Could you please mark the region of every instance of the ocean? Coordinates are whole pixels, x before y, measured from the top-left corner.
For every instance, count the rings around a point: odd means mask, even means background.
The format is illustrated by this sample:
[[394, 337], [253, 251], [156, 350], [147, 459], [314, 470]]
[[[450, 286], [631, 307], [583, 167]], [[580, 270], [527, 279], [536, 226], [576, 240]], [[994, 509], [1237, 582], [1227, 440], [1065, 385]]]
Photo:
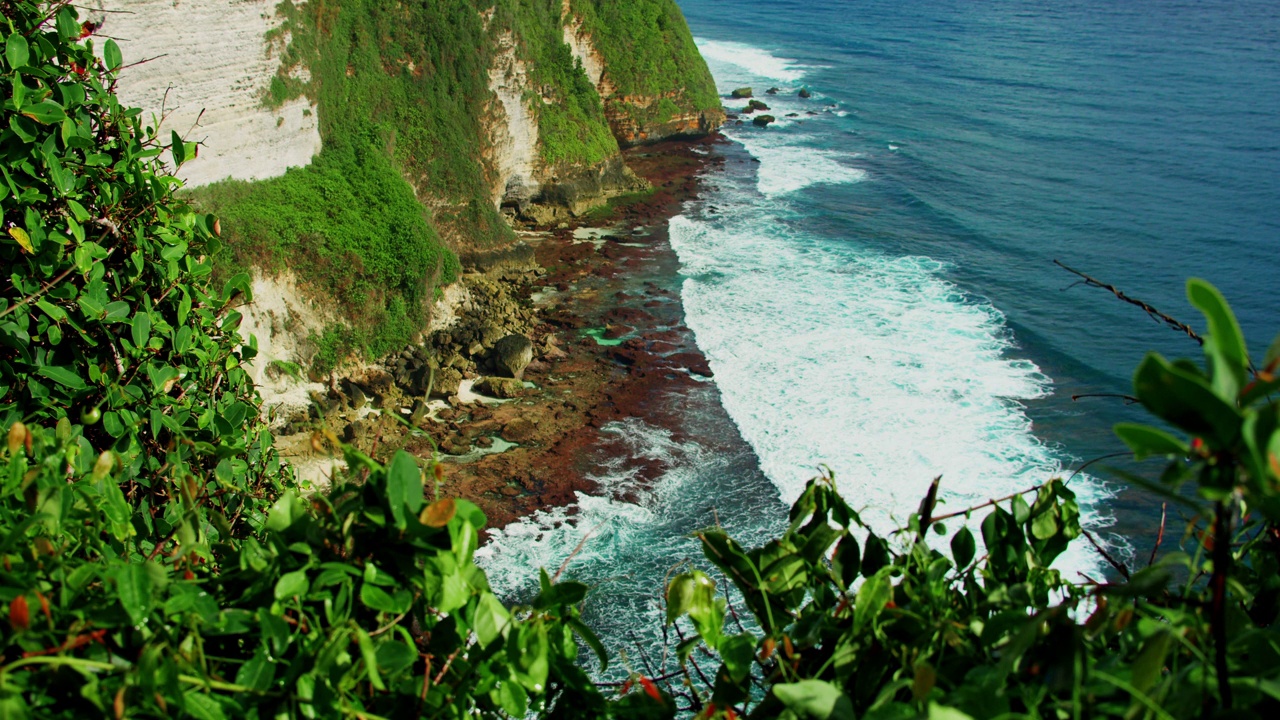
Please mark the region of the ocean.
[[[748, 86], [778, 120], [767, 128], [729, 124], [722, 168], [705, 178], [705, 190], [667, 229], [680, 265], [668, 282], [682, 293], [687, 322], [716, 375], [699, 394], [683, 398], [687, 427], [676, 434], [635, 419], [609, 426], [595, 475], [603, 492], [497, 532], [482, 556], [496, 590], [514, 596], [528, 592], [541, 565], [593, 584], [585, 615], [622, 659], [614, 673], [662, 656], [660, 597], [664, 577], [687, 562], [704, 565], [690, 531], [718, 522], [749, 545], [775, 533], [807, 479], [829, 466], [841, 490], [878, 530], [902, 523], [937, 474], [946, 508], [957, 509], [1073, 472], [1087, 461], [1124, 450], [1109, 428], [1143, 413], [1108, 395], [1129, 393], [1131, 372], [1146, 351], [1197, 357], [1197, 346], [1101, 290], [1079, 286], [1055, 259], [1095, 276], [1197, 327], [1203, 324], [1184, 298], [1184, 279], [1199, 275], [1218, 285], [1232, 304], [1256, 353], [1265, 349], [1280, 328], [1276, 285], [1280, 275], [1280, 6], [1260, 0], [1112, 2], [799, 2], [792, 0], [685, 0], [681, 4], [722, 93]], [[1160, 513], [1158, 502], [1112, 481], [1099, 462], [1072, 478], [1090, 528], [1122, 558], [1149, 548]], [[670, 470], [655, 483], [638, 483], [627, 469], [628, 453], [662, 458]], [[1105, 574], [1096, 552], [1080, 544], [1058, 563], [1067, 573]], [[747, 102], [725, 98], [731, 112]]]

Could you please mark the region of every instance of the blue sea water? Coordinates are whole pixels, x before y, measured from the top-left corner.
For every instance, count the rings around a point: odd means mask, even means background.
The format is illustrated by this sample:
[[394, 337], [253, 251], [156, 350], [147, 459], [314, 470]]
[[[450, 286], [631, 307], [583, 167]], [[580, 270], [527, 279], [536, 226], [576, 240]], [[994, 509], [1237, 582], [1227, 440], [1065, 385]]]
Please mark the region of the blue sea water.
[[[1108, 428], [1141, 415], [1115, 400], [1071, 396], [1129, 391], [1131, 371], [1148, 348], [1177, 356], [1198, 354], [1198, 347], [1102, 291], [1078, 286], [1054, 259], [1081, 269], [1197, 326], [1201, 323], [1182, 295], [1186, 277], [1205, 276], [1227, 294], [1256, 352], [1270, 344], [1280, 319], [1280, 4], [1260, 1], [1032, 2], [685, 0], [681, 4], [722, 92], [750, 85], [779, 120], [763, 130], [748, 123], [726, 127], [725, 167], [706, 179], [707, 191], [669, 226], [688, 323], [716, 375], [702, 397], [690, 398], [689, 441], [636, 419], [607, 429], [614, 447], [598, 460], [603, 497], [583, 497], [572, 516], [554, 512], [508, 528], [486, 549], [486, 566], [500, 591], [519, 593], [538, 566], [556, 567], [590, 534], [566, 572], [596, 584], [587, 613], [617, 651], [660, 655], [658, 596], [664, 575], [699, 552], [686, 533], [716, 521], [749, 542], [775, 532], [788, 506], [820, 463], [835, 471], [841, 489], [877, 528], [890, 528], [913, 510], [932, 477], [942, 474], [944, 499], [952, 509], [1020, 489], [1122, 448]], [[1149, 544], [1157, 506], [1092, 469], [1071, 481], [1085, 503], [1087, 523], [1121, 552]], [[657, 484], [638, 486], [617, 458], [629, 452], [664, 458], [671, 469]], [[1060, 563], [1068, 571], [1101, 572], [1098, 559], [1083, 545]], [[719, 403], [728, 414], [696, 411]]]

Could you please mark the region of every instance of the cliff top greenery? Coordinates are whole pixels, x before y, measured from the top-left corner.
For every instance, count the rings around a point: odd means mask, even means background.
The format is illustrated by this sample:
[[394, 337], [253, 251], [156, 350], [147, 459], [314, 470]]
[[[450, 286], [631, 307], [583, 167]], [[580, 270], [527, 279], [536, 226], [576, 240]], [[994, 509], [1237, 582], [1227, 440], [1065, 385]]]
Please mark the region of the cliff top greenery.
[[[1253, 359], [1229, 307], [1214, 287], [1192, 279], [1187, 296], [1204, 317], [1203, 362], [1148, 355], [1134, 374], [1134, 393], [1155, 424], [1117, 426], [1116, 433], [1152, 471], [1118, 476], [1161, 496], [1175, 512], [1151, 529], [1160, 539], [1150, 557], [1124, 563], [1106, 555], [1109, 577], [1078, 584], [1051, 566], [1071, 542], [1087, 539], [1068, 480], [1058, 480], [973, 508], [939, 513], [940, 480], [901, 529], [885, 536], [866, 528], [828, 475], [813, 480], [792, 508], [785, 533], [757, 548], [742, 547], [718, 527], [697, 532], [706, 558], [658, 589], [673, 639], [670, 668], [641, 664], [620, 684], [596, 685], [587, 668], [611, 657], [579, 615], [591, 587], [542, 572], [532, 598], [517, 603], [496, 598], [473, 558], [485, 517], [472, 503], [437, 495], [444, 466], [402, 453], [372, 458], [319, 433], [312, 443], [349, 463], [329, 489], [302, 488], [278, 460], [243, 365], [254, 358], [253, 342], [239, 336], [236, 306], [250, 294], [243, 276], [212, 286], [210, 257], [221, 251], [218, 220], [186, 205], [171, 174], [195, 149], [176, 134], [162, 138], [112, 92], [122, 58], [113, 41], [100, 43], [67, 2], [0, 0], [0, 213], [0, 259], [7, 274], [0, 288], [0, 717], [7, 718], [558, 718], [782, 718], [796, 720], [1022, 718], [1265, 718], [1280, 710], [1280, 405], [1280, 342]], [[713, 567], [735, 588], [730, 595], [711, 578]]]

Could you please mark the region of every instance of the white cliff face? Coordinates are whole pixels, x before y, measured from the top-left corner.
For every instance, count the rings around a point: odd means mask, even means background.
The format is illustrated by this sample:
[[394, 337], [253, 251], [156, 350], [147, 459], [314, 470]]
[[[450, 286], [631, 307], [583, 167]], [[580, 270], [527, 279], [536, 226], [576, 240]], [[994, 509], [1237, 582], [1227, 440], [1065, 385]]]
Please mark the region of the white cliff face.
[[603, 56], [593, 46], [590, 35], [582, 26], [581, 20], [572, 15], [569, 0], [563, 0], [563, 16], [565, 20], [563, 31], [563, 38], [571, 53], [581, 64], [588, 78], [596, 88], [598, 93], [602, 99], [608, 99], [614, 92], [615, 88], [606, 76]]
[[280, 176], [290, 167], [308, 165], [321, 146], [317, 114], [304, 97], [268, 110], [262, 101], [280, 64], [265, 36], [281, 24], [275, 10], [279, 0], [97, 0], [88, 15], [103, 22], [99, 33], [117, 39], [127, 65], [154, 58], [121, 71], [117, 90], [122, 102], [160, 117], [163, 111], [162, 139], [173, 129], [190, 142], [203, 141], [198, 157], [187, 162], [178, 174], [192, 187], [228, 178], [251, 180]]
[[507, 32], [499, 38], [493, 67], [489, 71], [490, 88], [497, 98], [496, 121], [490, 124], [491, 145], [493, 154], [493, 163], [498, 175], [494, 184], [494, 203], [527, 201], [537, 194], [540, 184], [538, 180], [538, 124], [525, 99], [525, 93], [529, 85], [526, 65], [517, 57], [514, 36]]

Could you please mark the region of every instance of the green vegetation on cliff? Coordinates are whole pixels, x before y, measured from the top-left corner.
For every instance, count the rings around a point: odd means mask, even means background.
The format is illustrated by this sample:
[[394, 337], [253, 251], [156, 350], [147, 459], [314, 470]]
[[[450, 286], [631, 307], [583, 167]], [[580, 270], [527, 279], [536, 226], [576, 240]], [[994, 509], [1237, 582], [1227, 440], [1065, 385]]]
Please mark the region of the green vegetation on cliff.
[[[616, 88], [615, 97], [607, 101], [611, 107], [643, 124], [660, 124], [681, 113], [694, 114], [721, 110], [721, 103], [713, 78], [695, 44], [685, 18], [674, 0], [631, 0], [624, 2], [609, 0], [572, 0], [571, 7], [605, 61], [609, 76]], [[662, 99], [646, 108], [622, 100], [626, 96]]]
[[516, 56], [527, 65], [530, 82], [528, 103], [538, 120], [541, 159], [550, 167], [592, 166], [618, 153], [599, 98], [563, 42], [558, 0], [446, 0], [428, 3], [388, 3], [375, 0], [332, 0], [302, 4], [283, 2], [276, 9], [287, 21], [272, 41], [283, 44], [280, 69], [263, 101], [275, 105], [306, 94], [317, 105], [324, 148], [311, 166], [261, 182], [228, 181], [197, 191], [197, 198], [223, 217], [232, 255], [221, 264], [223, 276], [257, 266], [272, 271], [291, 269], [321, 300], [331, 300], [349, 326], [331, 328], [321, 342], [321, 371], [354, 350], [375, 357], [405, 344], [422, 324], [434, 286], [453, 282], [458, 267], [451, 248], [487, 248], [510, 240], [513, 234], [493, 203], [494, 169], [485, 155], [496, 102], [488, 85], [500, 34], [512, 33]]
[[[0, 1], [0, 131], [0, 260], [8, 273], [0, 297], [0, 718], [483, 718], [768, 720], [1171, 719], [1276, 717], [1280, 701], [1280, 340], [1255, 363], [1232, 311], [1217, 290], [1199, 279], [1187, 283], [1188, 301], [1204, 315], [1203, 363], [1149, 354], [1135, 371], [1133, 393], [1160, 426], [1121, 424], [1114, 431], [1138, 459], [1156, 463], [1146, 475], [1118, 474], [1185, 512], [1159, 525], [1155, 551], [1137, 561], [1109, 558], [1111, 578], [1075, 582], [1052, 564], [1085, 534], [1068, 480], [1054, 480], [1006, 498], [942, 514], [936, 483], [903, 527], [888, 535], [867, 528], [827, 475], [813, 480], [791, 509], [785, 532], [759, 547], [744, 547], [716, 526], [697, 532], [706, 558], [738, 592], [731, 598], [705, 570], [685, 566], [660, 589], [674, 648], [641, 656], [622, 685], [596, 685], [580, 655], [588, 652], [606, 666], [610, 654], [580, 616], [589, 586], [540, 572], [537, 592], [523, 604], [503, 604], [474, 560], [485, 517], [471, 502], [437, 497], [444, 466], [400, 452], [375, 459], [322, 434], [313, 443], [344, 456], [349, 468], [330, 488], [307, 495], [277, 456], [244, 365], [256, 352], [237, 332], [247, 277], [213, 287], [209, 257], [219, 253], [218, 221], [185, 205], [169, 172], [194, 151], [178, 137], [158, 138], [111, 92], [122, 58], [110, 40], [97, 60], [74, 8], [62, 2]], [[977, 516], [981, 540], [966, 526], [947, 531]]]

